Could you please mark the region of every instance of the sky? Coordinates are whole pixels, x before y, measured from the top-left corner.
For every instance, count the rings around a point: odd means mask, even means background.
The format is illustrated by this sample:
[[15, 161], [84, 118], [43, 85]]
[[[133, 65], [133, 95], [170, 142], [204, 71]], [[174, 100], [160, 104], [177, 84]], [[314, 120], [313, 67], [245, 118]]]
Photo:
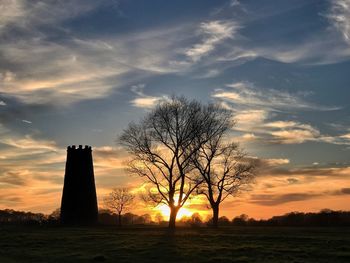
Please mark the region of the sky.
[[[173, 1], [151, 0], [50, 0], [44, 1], [0, 0], [0, 209], [10, 208], [20, 210], [49, 213], [60, 206], [67, 145], [91, 145], [93, 149], [95, 176], [99, 205], [103, 207], [103, 197], [114, 187], [130, 187], [136, 189], [142, 186], [142, 180], [125, 173], [125, 161], [129, 157], [117, 143], [118, 136], [131, 121], [137, 122], [159, 102], [174, 95], [181, 95], [204, 102], [216, 102], [231, 111], [237, 123], [234, 129], [235, 139], [248, 155], [259, 159], [263, 165], [251, 190], [229, 199], [222, 205], [221, 214], [231, 218], [244, 213], [256, 218], [265, 218], [293, 211], [318, 211], [322, 209], [349, 210], [350, 192], [350, 73], [350, 0], [224, 0], [179, 0]], [[187, 207], [188, 212], [198, 211], [205, 215], [209, 214], [203, 199], [195, 198]], [[158, 211], [138, 202], [131, 212], [138, 213], [154, 213]]]

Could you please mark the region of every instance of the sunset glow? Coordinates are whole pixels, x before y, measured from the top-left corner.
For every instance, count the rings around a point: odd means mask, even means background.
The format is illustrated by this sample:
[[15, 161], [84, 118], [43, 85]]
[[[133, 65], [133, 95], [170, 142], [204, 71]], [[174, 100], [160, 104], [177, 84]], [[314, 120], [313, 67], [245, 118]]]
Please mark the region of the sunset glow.
[[[168, 220], [170, 215], [170, 210], [168, 206], [164, 204], [162, 204], [155, 208], [156, 213], [159, 212], [164, 216], [164, 219]], [[190, 217], [195, 211], [190, 211], [189, 209], [182, 207], [178, 212], [177, 216], [177, 220], [179, 220], [184, 217]]]

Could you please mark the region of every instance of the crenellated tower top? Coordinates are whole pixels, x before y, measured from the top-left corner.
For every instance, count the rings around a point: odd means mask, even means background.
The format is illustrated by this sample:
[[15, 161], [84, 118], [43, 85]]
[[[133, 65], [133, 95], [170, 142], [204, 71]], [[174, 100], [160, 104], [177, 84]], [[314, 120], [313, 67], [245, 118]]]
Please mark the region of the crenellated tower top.
[[67, 151], [75, 151], [77, 150], [90, 151], [92, 150], [91, 146], [87, 145], [86, 144], [84, 148], [83, 149], [83, 145], [79, 145], [77, 148], [76, 145], [72, 145], [67, 147]]

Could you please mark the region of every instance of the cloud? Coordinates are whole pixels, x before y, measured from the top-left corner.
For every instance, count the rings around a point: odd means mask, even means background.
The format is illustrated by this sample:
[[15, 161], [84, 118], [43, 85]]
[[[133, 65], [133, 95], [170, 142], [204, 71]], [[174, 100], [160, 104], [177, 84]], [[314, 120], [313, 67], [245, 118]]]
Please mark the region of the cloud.
[[299, 201], [303, 201], [319, 197], [323, 195], [324, 194], [318, 193], [290, 193], [286, 194], [260, 194], [252, 195], [249, 202], [265, 206], [273, 206], [280, 205], [286, 203]]
[[190, 49], [185, 50], [184, 54], [190, 58], [193, 62], [197, 62], [204, 56], [205, 56], [215, 49], [217, 45], [221, 44], [224, 40], [235, 37], [234, 35], [240, 27], [236, 22], [230, 21], [222, 21], [218, 20], [216, 21], [204, 22], [200, 24], [199, 30], [199, 34], [202, 38], [202, 42], [194, 45]]
[[246, 133], [242, 135], [241, 138], [242, 139], [245, 141], [252, 141], [256, 139], [258, 137], [252, 133]]
[[105, 96], [110, 90], [114, 88], [117, 84], [113, 78], [117, 78], [128, 71], [127, 67], [115, 62], [114, 58], [105, 60], [105, 58], [111, 52], [101, 44], [94, 46], [88, 46], [83, 43], [71, 41], [61, 44], [51, 43], [34, 37], [22, 43], [5, 43], [0, 45], [6, 54], [3, 62], [15, 65], [12, 73], [13, 77], [2, 80], [2, 93], [17, 97], [26, 103], [45, 103], [52, 102], [57, 103], [61, 102], [66, 104], [80, 100]]
[[270, 166], [274, 167], [282, 165], [289, 164], [290, 162], [290, 160], [288, 159], [284, 159], [281, 158], [277, 159], [261, 159], [261, 163], [262, 162], [266, 165], [272, 167]]
[[[151, 30], [138, 34], [129, 34], [116, 37], [93, 37], [85, 39], [72, 35], [63, 35], [59, 42], [50, 41], [49, 35], [45, 38], [37, 37], [35, 31], [29, 31], [25, 42], [18, 41], [16, 37], [0, 44], [0, 48], [3, 52], [3, 60], [0, 64], [0, 74], [6, 75], [2, 80], [2, 92], [9, 96], [13, 96], [26, 103], [39, 104], [61, 104], [65, 105], [88, 99], [101, 98], [106, 96], [116, 89], [127, 86], [131, 83], [150, 76], [184, 71], [188, 68], [173, 61], [177, 53], [174, 47], [178, 40], [174, 37], [182, 34], [178, 32], [185, 29], [173, 28]], [[39, 35], [44, 34], [38, 31]]]
[[[15, 97], [23, 102], [33, 104], [68, 105], [79, 101], [105, 97], [116, 89], [127, 86], [131, 83], [149, 76], [185, 70], [183, 66], [173, 62], [178, 53], [175, 47], [184, 36], [189, 28], [180, 26], [153, 29], [135, 33], [131, 31], [114, 36], [110, 35], [101, 36], [93, 34], [83, 37], [70, 27], [70, 21], [83, 15], [91, 15], [90, 11], [105, 5], [114, 5], [111, 1], [76, 0], [66, 3], [59, 1], [6, 1], [1, 3], [1, 7], [5, 14], [0, 21], [2, 28], [0, 34], [5, 34], [6, 38], [0, 44], [0, 74], [1, 92], [5, 95]], [[149, 100], [141, 100], [140, 103], [150, 104]]]
[[334, 27], [335, 28], [341, 33], [345, 41], [349, 44], [350, 44], [350, 1], [348, 0], [334, 0], [330, 1], [330, 3], [331, 7], [329, 12], [326, 16]]
[[234, 118], [237, 123], [237, 125], [238, 129], [243, 130], [249, 130], [253, 128], [254, 126], [263, 125], [266, 120], [269, 116], [269, 112], [265, 110], [241, 110], [243, 111], [239, 111], [235, 114]]
[[323, 136], [321, 137], [322, 141], [333, 144], [340, 145], [350, 145], [350, 135], [348, 132], [347, 134], [343, 134], [335, 136]]
[[28, 120], [23, 119], [22, 122], [29, 124], [32, 124], [32, 122]]
[[269, 167], [261, 172], [261, 175], [279, 177], [287, 176], [288, 177], [292, 176], [295, 177], [309, 177], [307, 178], [316, 177], [341, 178], [348, 179], [349, 179], [350, 173], [350, 167], [320, 167], [316, 166], [318, 167], [304, 168], [287, 168], [273, 167]]
[[264, 108], [277, 111], [282, 109], [285, 110], [298, 109], [321, 110], [333, 110], [340, 109], [337, 107], [326, 107], [314, 104], [306, 101], [301, 96], [296, 94], [292, 94], [288, 92], [274, 89], [259, 89], [251, 82], [246, 81], [242, 82], [236, 82], [229, 84], [225, 86], [231, 89], [216, 89], [212, 95], [215, 98], [229, 102], [233, 104], [248, 107], [255, 107]]
[[299, 182], [299, 180], [295, 178], [287, 178], [288, 183], [293, 184], [295, 184]]
[[296, 121], [284, 120], [272, 120], [282, 113], [286, 113], [304, 111], [330, 111], [340, 109], [337, 107], [330, 107], [318, 105], [305, 100], [305, 94], [293, 94], [286, 91], [281, 91], [274, 89], [259, 89], [252, 82], [243, 81], [241, 82], [236, 82], [226, 85], [226, 89], [216, 89], [212, 95], [212, 97], [218, 100], [226, 108], [232, 110], [236, 123], [235, 130], [250, 134], [252, 133], [262, 141], [271, 143], [288, 144], [300, 144], [309, 141], [319, 141], [332, 143], [336, 140], [332, 137], [322, 135], [320, 131], [309, 124]]
[[35, 0], [31, 1], [19, 0], [2, 0], [0, 6], [0, 10], [2, 14], [0, 21], [0, 32], [13, 27], [30, 29], [38, 25], [49, 25], [70, 18], [78, 16], [92, 10], [102, 3], [107, 1], [102, 0], [100, 4], [95, 1], [89, 0], [74, 0], [67, 3], [63, 1], [48, 0], [44, 2]]
[[[339, 190], [312, 192], [302, 192], [282, 194], [253, 194], [251, 197], [249, 202], [265, 206], [275, 206], [291, 202], [306, 201], [312, 199], [328, 196], [350, 195], [350, 188], [343, 188]], [[293, 180], [293, 184], [297, 181]]]
[[160, 102], [166, 100], [168, 100], [168, 97], [164, 95], [158, 97], [145, 95], [143, 91], [145, 86], [145, 84], [139, 84], [131, 87], [131, 91], [137, 95], [138, 97], [132, 100], [131, 99], [131, 104], [136, 107], [147, 109], [153, 108], [154, 107]]
[[240, 4], [241, 3], [237, 0], [231, 0], [230, 5], [231, 6], [239, 6]]
[[209, 69], [209, 70], [203, 73], [198, 74], [198, 75], [194, 77], [198, 79], [213, 78], [219, 76], [221, 74], [220, 70], [216, 69]]
[[6, 193], [1, 193], [0, 196], [0, 205], [4, 206], [5, 207], [12, 207], [16, 204], [19, 204], [22, 200], [22, 198], [18, 196], [10, 196]]
[[231, 63], [235, 62], [237, 66], [238, 65], [243, 64], [258, 57], [259, 55], [260, 54], [255, 51], [251, 50], [245, 50], [245, 49], [241, 47], [235, 46], [233, 50], [230, 51], [222, 56], [217, 57], [217, 61], [222, 62], [231, 62]]
[[95, 167], [98, 167], [102, 169], [122, 169], [126, 167], [125, 163], [129, 157], [123, 148], [119, 147], [101, 146], [102, 147], [97, 147], [93, 148], [93, 151]]
[[9, 171], [2, 173], [0, 173], [0, 184], [8, 184], [18, 186], [23, 186], [27, 184], [27, 179], [29, 172], [28, 170], [24, 170], [20, 171]]
[[271, 134], [275, 137], [274, 140], [275, 141], [279, 143], [288, 144], [298, 144], [306, 142], [306, 141], [315, 140], [319, 134], [320, 133], [316, 130], [312, 129], [313, 130], [303, 129], [284, 130], [272, 132]]
[[[7, 35], [0, 45], [2, 61], [0, 65], [0, 80], [3, 93], [17, 97], [26, 102], [33, 103], [56, 102], [68, 102], [79, 100], [78, 96], [82, 99], [103, 95], [112, 87], [104, 82], [101, 78], [116, 75], [124, 71], [118, 69], [112, 70], [107, 70], [107, 66], [96, 66], [98, 52], [101, 57], [103, 52], [101, 47], [90, 48], [74, 41], [74, 37], [68, 37], [59, 22], [84, 14], [96, 7], [95, 1], [83, 1], [77, 0], [66, 3], [62, 1], [38, 1], [6, 0], [0, 3], [2, 17], [0, 21], [0, 34]], [[100, 89], [96, 89], [91, 93], [91, 84], [98, 85]], [[50, 40], [52, 34], [56, 34], [55, 38], [60, 37], [60, 41]], [[49, 31], [43, 29], [42, 25], [52, 30]]]
[[[324, 26], [308, 28], [308, 25], [304, 25], [300, 30], [297, 22], [291, 31], [291, 28], [286, 28], [286, 32], [297, 33], [301, 30], [297, 42], [287, 41], [285, 33], [280, 35], [276, 29], [276, 25], [283, 20], [282, 13], [294, 16], [291, 10], [298, 8], [298, 5], [285, 5], [285, 7], [273, 8], [266, 7], [263, 12], [258, 13], [252, 9], [247, 10], [237, 1], [232, 1], [230, 6], [224, 8], [220, 8], [218, 12], [224, 12], [228, 9], [238, 7], [245, 11], [239, 15], [235, 14], [236, 23], [242, 27], [250, 29], [254, 27], [256, 21], [260, 20], [268, 26], [271, 30], [264, 36], [255, 33], [251, 34], [244, 32], [244, 37], [229, 43], [225, 41], [225, 47], [230, 47], [223, 50], [216, 59], [218, 61], [227, 61], [243, 63], [259, 57], [284, 63], [296, 63], [306, 65], [320, 65], [336, 63], [347, 60], [350, 56], [350, 50], [349, 45], [345, 45], [343, 40], [339, 41], [339, 31], [346, 43], [350, 44], [350, 7], [349, 0], [330, 0], [329, 3], [330, 8], [327, 10], [318, 14], [323, 18], [325, 17], [332, 24], [331, 29]], [[299, 8], [310, 4], [300, 3]]]
[[320, 134], [318, 130], [307, 124], [302, 124], [298, 122], [290, 121], [278, 121], [274, 122], [266, 123], [265, 126], [266, 127], [272, 128], [271, 134], [276, 142], [280, 143], [289, 144], [298, 144], [302, 143], [306, 141], [310, 141], [319, 140]]
[[284, 63], [296, 63], [308, 65], [318, 65], [331, 64], [343, 61], [347, 59], [350, 55], [350, 49], [346, 47], [342, 47], [341, 43], [338, 42], [334, 39], [330, 40], [325, 38], [319, 39], [310, 39], [306, 42], [302, 44], [296, 45], [292, 45], [278, 46], [273, 48], [269, 47], [255, 47], [252, 52], [256, 53], [258, 57], [262, 57], [276, 61]]
[[23, 16], [25, 12], [24, 8], [24, 4], [23, 1], [19, 0], [3, 0], [0, 4], [0, 13], [2, 14], [0, 18], [0, 33], [9, 23], [17, 21], [18, 19], [19, 18]]
[[350, 133], [349, 133], [347, 134], [346, 134], [339, 136], [341, 138], [349, 141], [350, 143]]
[[349, 195], [350, 193], [350, 188], [342, 188], [340, 191], [342, 194]]
[[48, 151], [46, 150], [52, 151], [56, 151], [57, 147], [56, 142], [49, 140], [38, 140], [29, 135], [27, 135], [23, 138], [9, 138], [0, 139], [0, 143], [17, 148], [17, 149], [30, 150], [43, 150]]

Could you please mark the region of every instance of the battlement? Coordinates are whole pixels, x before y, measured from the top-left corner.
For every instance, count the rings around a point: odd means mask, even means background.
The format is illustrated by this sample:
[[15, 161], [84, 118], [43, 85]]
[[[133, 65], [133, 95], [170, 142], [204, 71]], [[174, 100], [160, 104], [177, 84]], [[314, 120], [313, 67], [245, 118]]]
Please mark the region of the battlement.
[[68, 146], [67, 149], [67, 151], [74, 151], [79, 150], [90, 151], [92, 150], [91, 146], [87, 145], [85, 145], [84, 149], [82, 145], [79, 145], [77, 148], [76, 145], [71, 145], [73, 146]]

